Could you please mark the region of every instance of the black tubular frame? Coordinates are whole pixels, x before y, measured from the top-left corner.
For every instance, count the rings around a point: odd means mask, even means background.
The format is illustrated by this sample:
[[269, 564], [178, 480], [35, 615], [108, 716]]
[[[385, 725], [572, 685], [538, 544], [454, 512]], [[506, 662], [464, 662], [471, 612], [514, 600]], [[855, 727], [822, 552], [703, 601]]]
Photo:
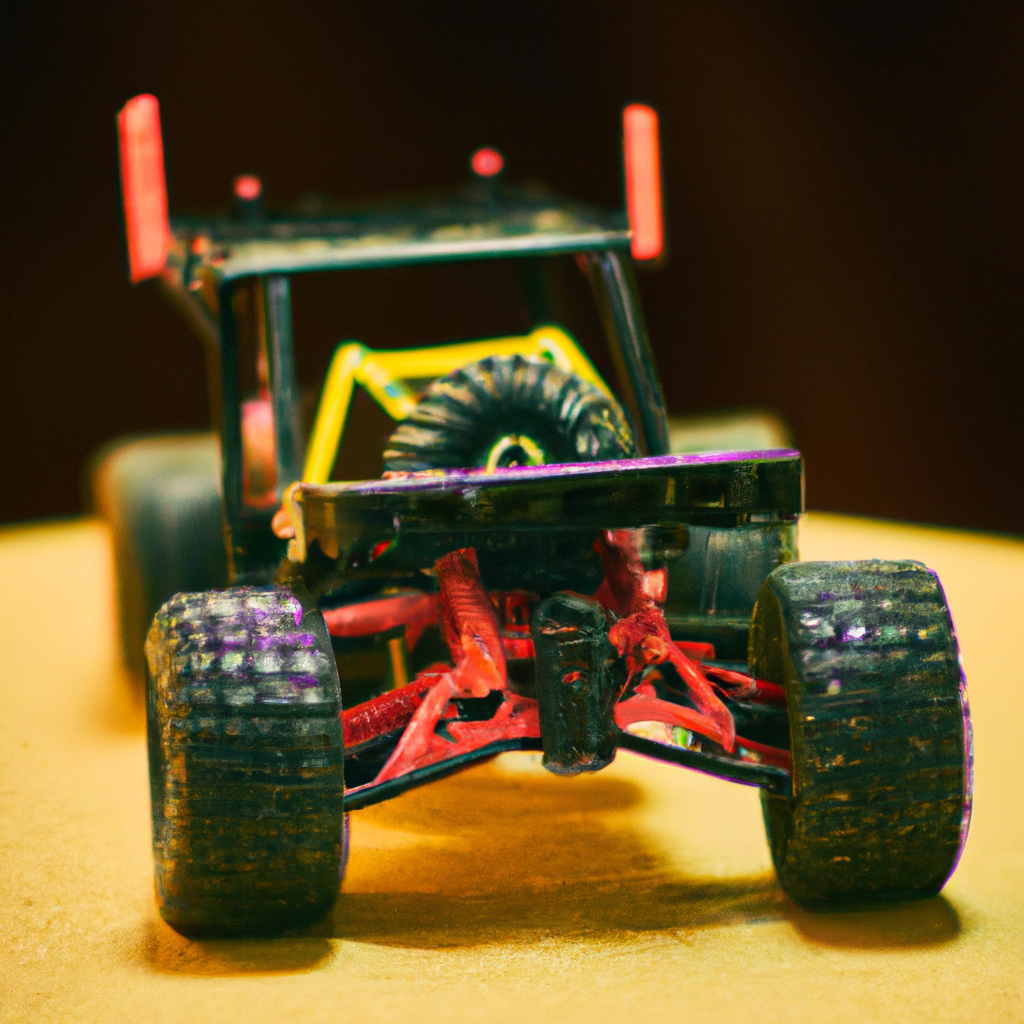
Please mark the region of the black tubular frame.
[[[619, 729], [616, 746], [645, 756], [679, 765], [734, 782], [763, 789], [775, 795], [791, 796], [791, 773], [784, 768], [744, 761], [657, 742]], [[357, 810], [389, 799], [407, 791], [456, 773], [472, 765], [509, 751], [538, 751], [542, 750], [540, 738], [526, 738], [501, 740], [382, 783], [363, 786], [344, 797], [345, 811]]]
[[[219, 288], [218, 358], [208, 358], [210, 372], [220, 378], [210, 392], [216, 395], [222, 457], [222, 489], [229, 574], [232, 583], [259, 584], [270, 582], [285, 552], [285, 544], [274, 537], [269, 525], [274, 510], [249, 509], [243, 502], [243, 453], [241, 427], [240, 342], [234, 304], [236, 289], [258, 282], [257, 293], [263, 305], [261, 344], [267, 353], [275, 436], [276, 488], [279, 501], [288, 486], [300, 478], [304, 448], [299, 425], [299, 397], [295, 379], [289, 275], [269, 274], [258, 277], [226, 278]], [[636, 430], [638, 446], [643, 455], [668, 454], [668, 433], [665, 406], [637, 291], [636, 282], [626, 253], [612, 248], [578, 253], [588, 272], [618, 378], [620, 396]], [[187, 292], [177, 304], [188, 314], [196, 303]], [[204, 321], [201, 332], [207, 341], [211, 325]], [[514, 252], [494, 255], [523, 258]], [[171, 292], [180, 290], [168, 282]]]

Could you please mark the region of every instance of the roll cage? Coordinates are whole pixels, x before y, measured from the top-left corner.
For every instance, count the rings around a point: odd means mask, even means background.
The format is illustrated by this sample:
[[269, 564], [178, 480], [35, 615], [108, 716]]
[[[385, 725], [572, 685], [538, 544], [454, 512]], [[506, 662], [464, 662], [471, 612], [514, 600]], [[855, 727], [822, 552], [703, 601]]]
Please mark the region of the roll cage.
[[[659, 455], [669, 452], [665, 407], [628, 253], [633, 239], [626, 213], [568, 201], [540, 187], [522, 188], [487, 179], [442, 194], [349, 207], [331, 207], [295, 217], [264, 214], [258, 201], [242, 202], [240, 216], [170, 217], [167, 210], [158, 109], [154, 97], [140, 96], [129, 102], [119, 116], [122, 176], [132, 280], [155, 278], [206, 344], [211, 406], [221, 445], [223, 501], [230, 577], [237, 583], [269, 582], [285, 550], [282, 542], [271, 533], [270, 519], [289, 485], [302, 479], [307, 446], [300, 427], [292, 329], [291, 279], [294, 274], [451, 261], [512, 258], [528, 262], [544, 256], [574, 255], [591, 284], [616, 372], [617, 395], [632, 423], [640, 454]], [[242, 351], [255, 351], [272, 418], [274, 499], [254, 504], [246, 499], [247, 456], [243, 439]], [[247, 323], [238, 314], [238, 294], [248, 290], [258, 314]], [[318, 475], [322, 476], [327, 444], [319, 446]]]

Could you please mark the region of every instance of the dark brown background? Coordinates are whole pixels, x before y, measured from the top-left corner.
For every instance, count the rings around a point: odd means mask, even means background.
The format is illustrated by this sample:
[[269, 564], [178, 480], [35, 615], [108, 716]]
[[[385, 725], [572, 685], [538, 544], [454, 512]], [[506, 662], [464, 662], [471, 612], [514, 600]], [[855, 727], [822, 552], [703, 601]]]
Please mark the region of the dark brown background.
[[182, 1], [177, 3], [6, 4], [0, 29], [3, 297], [0, 307], [3, 450], [0, 459], [0, 520], [71, 514], [81, 507], [81, 466], [94, 446], [117, 433], [204, 425], [207, 415], [200, 347], [152, 288], [127, 286], [122, 248], [113, 116], [128, 97], [149, 90], [161, 98], [172, 204], [177, 210], [221, 205], [236, 172], [258, 170], [272, 199], [290, 200], [311, 189], [344, 196], [450, 184], [464, 177], [466, 154], [484, 142], [504, 149], [512, 177], [539, 175], [564, 192], [606, 204], [619, 204], [618, 110], [631, 99], [650, 101], [660, 109], [673, 258], [661, 274], [644, 274], [641, 290], [672, 411], [747, 405], [773, 406], [788, 418], [806, 455], [808, 506], [1024, 533], [1021, 387], [1024, 4], [973, 2], [640, 3], [608, 2], [236, 3]]

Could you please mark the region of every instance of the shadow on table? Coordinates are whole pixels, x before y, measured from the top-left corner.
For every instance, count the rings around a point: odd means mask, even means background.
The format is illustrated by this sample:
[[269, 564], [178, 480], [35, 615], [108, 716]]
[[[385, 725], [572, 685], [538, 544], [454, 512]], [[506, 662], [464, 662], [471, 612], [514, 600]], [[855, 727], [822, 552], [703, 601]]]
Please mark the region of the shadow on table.
[[331, 958], [332, 945], [325, 937], [291, 936], [268, 939], [217, 939], [189, 940], [179, 935], [161, 921], [154, 920], [149, 923], [141, 952], [143, 961], [150, 969], [168, 973], [214, 977], [267, 974], [290, 974], [312, 971]]
[[961, 929], [956, 910], [943, 897], [877, 909], [821, 914], [798, 907], [781, 892], [772, 873], [723, 879], [689, 877], [667, 862], [636, 827], [634, 811], [644, 795], [636, 784], [605, 774], [565, 781], [545, 774], [512, 772], [489, 764], [353, 815], [353, 857], [346, 886], [329, 918], [298, 935], [270, 940], [187, 940], [155, 923], [143, 956], [153, 969], [178, 973], [216, 975], [307, 971], [330, 958], [333, 939], [419, 949], [464, 948], [497, 943], [529, 943], [551, 938], [587, 938], [627, 943], [644, 934], [667, 934], [688, 942], [699, 929], [788, 920], [809, 943], [852, 948], [896, 948], [936, 944], [954, 939]]
[[[667, 862], [636, 827], [631, 811], [644, 798], [640, 786], [605, 774], [565, 780], [542, 774], [519, 774], [488, 766], [449, 779], [444, 788], [427, 787], [353, 816], [353, 869], [331, 917], [315, 929], [316, 934], [388, 945], [432, 948], [515, 941], [530, 942], [544, 936], [628, 937], [647, 932], [680, 932], [754, 922], [789, 920], [808, 941], [830, 945], [878, 948], [947, 942], [960, 932], [957, 911], [943, 898], [844, 913], [816, 914], [797, 906], [782, 893], [772, 873], [722, 879], [689, 877]], [[374, 852], [359, 850], [360, 820], [401, 833], [408, 842]]]
[[811, 942], [840, 947], [870, 949], [917, 947], [947, 942], [957, 937], [961, 930], [960, 918], [954, 906], [943, 895], [904, 903], [866, 906], [830, 913], [812, 912], [790, 902], [786, 916], [803, 937]]

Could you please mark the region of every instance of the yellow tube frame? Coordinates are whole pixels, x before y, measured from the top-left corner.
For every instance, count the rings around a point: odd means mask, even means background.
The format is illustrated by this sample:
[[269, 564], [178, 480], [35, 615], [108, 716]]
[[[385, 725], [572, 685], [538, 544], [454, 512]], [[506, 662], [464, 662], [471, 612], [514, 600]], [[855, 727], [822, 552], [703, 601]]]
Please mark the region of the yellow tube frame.
[[571, 336], [559, 327], [547, 325], [524, 335], [405, 350], [374, 351], [356, 342], [341, 343], [336, 350], [327, 373], [303, 471], [303, 481], [320, 484], [328, 482], [339, 448], [355, 385], [360, 384], [394, 420], [399, 421], [409, 417], [416, 405], [418, 396], [402, 381], [436, 379], [470, 363], [492, 356], [520, 355], [526, 358], [544, 359], [590, 382], [611, 398], [611, 392], [590, 361]]

